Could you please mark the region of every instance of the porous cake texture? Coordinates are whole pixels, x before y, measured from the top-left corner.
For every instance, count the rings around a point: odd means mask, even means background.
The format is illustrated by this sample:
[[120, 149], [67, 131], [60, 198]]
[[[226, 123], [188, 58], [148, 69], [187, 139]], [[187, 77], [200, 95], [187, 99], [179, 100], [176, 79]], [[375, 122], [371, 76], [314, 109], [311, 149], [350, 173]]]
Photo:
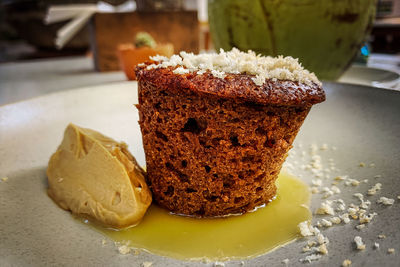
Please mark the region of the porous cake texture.
[[200, 74], [192, 71], [177, 73], [176, 69], [185, 66], [147, 67], [158, 62], [149, 62], [136, 69], [139, 91], [139, 123], [141, 128], [146, 159], [148, 183], [152, 191], [154, 200], [161, 206], [175, 213], [203, 217], [237, 214], [249, 211], [272, 200], [276, 194], [275, 180], [297, 133], [312, 105], [325, 100], [325, 95], [319, 84], [286, 80], [268, 79], [260, 86], [253, 81], [254, 75], [242, 73], [225, 73], [223, 78], [216, 77], [209, 69]]

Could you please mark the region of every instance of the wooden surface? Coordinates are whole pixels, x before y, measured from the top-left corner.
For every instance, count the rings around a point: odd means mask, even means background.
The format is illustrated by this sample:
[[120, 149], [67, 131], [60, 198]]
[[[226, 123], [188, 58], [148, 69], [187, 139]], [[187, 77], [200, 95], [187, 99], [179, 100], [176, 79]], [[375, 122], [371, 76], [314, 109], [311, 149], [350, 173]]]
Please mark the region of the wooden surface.
[[144, 13], [133, 12], [123, 13], [96, 13], [93, 17], [90, 24], [91, 45], [94, 57], [95, 69], [99, 71], [104, 71], [119, 70], [119, 65], [116, 53], [118, 44], [123, 43], [133, 43], [136, 33], [140, 31], [145, 31], [151, 34], [157, 42], [162, 43], [171, 42], [174, 46], [175, 53], [183, 51], [198, 53], [199, 49], [199, 29], [197, 17], [197, 13], [190, 11], [178, 11], [176, 12], [156, 12], [152, 13], [148, 12]]

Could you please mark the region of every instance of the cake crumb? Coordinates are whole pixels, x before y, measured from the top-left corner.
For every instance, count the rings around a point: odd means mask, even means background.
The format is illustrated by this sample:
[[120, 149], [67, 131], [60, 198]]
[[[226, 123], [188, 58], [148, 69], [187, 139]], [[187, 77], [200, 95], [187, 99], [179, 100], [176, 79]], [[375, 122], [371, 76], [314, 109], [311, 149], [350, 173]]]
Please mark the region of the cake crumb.
[[102, 239], [102, 245], [104, 246], [107, 242], [105, 239]]
[[4, 182], [5, 182], [10, 178], [7, 177], [3, 177], [0, 179]]
[[376, 166], [375, 163], [371, 163], [370, 162], [369, 167], [374, 168]]
[[347, 267], [351, 265], [352, 264], [351, 260], [347, 259], [345, 259], [342, 264], [342, 267]]
[[153, 262], [149, 262], [147, 261], [142, 263], [142, 267], [151, 267], [153, 264]]
[[131, 250], [130, 247], [126, 246], [127, 245], [123, 245], [119, 247], [118, 246], [118, 250], [120, 254], [124, 255], [129, 254]]
[[383, 234], [379, 234], [378, 237], [380, 239], [385, 239], [386, 237], [387, 236]]
[[282, 259], [282, 263], [286, 265], [287, 266], [288, 265], [290, 260], [287, 258], [283, 260]]
[[214, 265], [214, 267], [225, 267], [225, 264], [222, 262], [215, 262]]
[[393, 248], [388, 248], [388, 250], [387, 250], [389, 254], [394, 254], [395, 253], [395, 249]]
[[378, 202], [376, 203], [382, 204], [388, 206], [393, 205], [394, 203], [394, 199], [392, 199], [384, 197], [380, 197], [380, 199], [376, 201]]
[[361, 167], [365, 167], [366, 165], [364, 162], [360, 162], [359, 165]]

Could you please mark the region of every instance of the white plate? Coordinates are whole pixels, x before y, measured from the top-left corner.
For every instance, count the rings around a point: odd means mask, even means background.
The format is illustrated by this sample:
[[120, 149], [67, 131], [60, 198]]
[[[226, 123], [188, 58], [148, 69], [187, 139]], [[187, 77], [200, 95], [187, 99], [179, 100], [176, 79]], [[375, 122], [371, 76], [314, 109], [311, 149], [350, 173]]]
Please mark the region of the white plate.
[[377, 68], [373, 68], [360, 65], [353, 65], [339, 78], [338, 82], [371, 86], [383, 88], [395, 89], [400, 90], [400, 74], [392, 71]]
[[[145, 163], [138, 123], [138, 115], [135, 107], [137, 87], [135, 82], [125, 82], [58, 93], [15, 104], [0, 107], [0, 177], [8, 177], [7, 181], [0, 181], [0, 266], [43, 266], [47, 265], [92, 266], [137, 266], [145, 261], [153, 262], [153, 266], [170, 266], [207, 265], [199, 262], [190, 263], [143, 253], [139, 255], [120, 255], [112, 242], [102, 245], [103, 236], [89, 227], [74, 220], [70, 214], [57, 207], [46, 195], [46, 179], [45, 170], [49, 157], [56, 149], [62, 138], [63, 131], [69, 122], [98, 130], [113, 138], [127, 142], [131, 151], [141, 164]], [[323, 231], [330, 241], [328, 254], [315, 264], [326, 266], [340, 266], [344, 259], [350, 258], [355, 266], [398, 266], [400, 259], [400, 204], [398, 199], [392, 207], [384, 207], [375, 203], [379, 195], [395, 198], [400, 194], [400, 92], [341, 84], [327, 83], [325, 87], [327, 94], [327, 101], [314, 107], [302, 128], [295, 143], [294, 153], [287, 160], [293, 167], [293, 172], [309, 183], [313, 177], [308, 171], [301, 168], [303, 160], [309, 157], [308, 151], [311, 144], [328, 144], [328, 150], [317, 150], [326, 168], [331, 157], [340, 171], [330, 173], [332, 177], [339, 174], [361, 180], [368, 179], [369, 183], [362, 183], [357, 188], [341, 186], [342, 194], [331, 198], [341, 198], [347, 203], [359, 203], [352, 195], [356, 192], [364, 193], [376, 182], [382, 183], [382, 191], [376, 196], [368, 197], [372, 202], [371, 209], [379, 214], [366, 228], [360, 231], [355, 229], [355, 222], [345, 225], [339, 225]], [[301, 253], [305, 240], [300, 240], [263, 256], [245, 261], [247, 266], [282, 266], [281, 260], [289, 257], [291, 266], [302, 265], [298, 260], [306, 255]], [[367, 245], [366, 251], [355, 251], [353, 240], [356, 235], [361, 236]], [[312, 210], [318, 206], [320, 195], [313, 195]], [[373, 242], [380, 242], [381, 250], [373, 250]], [[392, 247], [396, 249], [395, 255], [389, 255], [386, 250]], [[228, 262], [226, 266], [240, 266], [241, 262]], [[382, 233], [388, 237], [381, 241], [376, 237]], [[366, 167], [360, 167], [359, 162], [366, 162]], [[302, 158], [301, 151], [306, 151], [306, 157]], [[380, 173], [383, 178], [373, 178]], [[329, 186], [331, 180], [323, 180]], [[314, 222], [322, 218], [315, 216]]]

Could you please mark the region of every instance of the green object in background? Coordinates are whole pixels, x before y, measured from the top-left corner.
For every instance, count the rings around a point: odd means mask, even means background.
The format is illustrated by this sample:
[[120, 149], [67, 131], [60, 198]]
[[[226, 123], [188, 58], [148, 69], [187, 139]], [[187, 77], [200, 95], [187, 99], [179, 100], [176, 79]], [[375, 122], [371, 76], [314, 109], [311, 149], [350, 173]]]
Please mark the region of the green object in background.
[[154, 48], [156, 45], [156, 43], [152, 36], [149, 33], [145, 32], [138, 32], [135, 37], [135, 46], [136, 48], [145, 47], [149, 47]]
[[342, 74], [351, 63], [359, 50], [372, 27], [376, 9], [376, 0], [253, 0], [249, 1], [243, 0], [208, 0], [208, 6], [209, 20], [211, 35], [216, 49], [222, 48], [226, 50], [236, 47], [243, 51], [252, 50], [260, 54], [273, 56], [282, 55], [298, 58], [304, 67], [315, 73], [320, 79], [335, 80]]

